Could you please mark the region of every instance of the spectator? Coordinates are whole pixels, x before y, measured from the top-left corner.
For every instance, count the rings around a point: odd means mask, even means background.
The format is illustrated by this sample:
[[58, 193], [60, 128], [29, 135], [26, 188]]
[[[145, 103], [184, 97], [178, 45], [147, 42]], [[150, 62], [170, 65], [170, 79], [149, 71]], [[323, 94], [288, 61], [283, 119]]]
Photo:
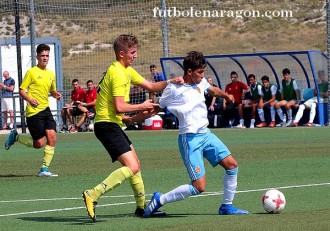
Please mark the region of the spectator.
[[81, 114], [81, 117], [77, 124], [75, 128], [71, 128], [71, 132], [74, 132], [78, 130], [85, 121], [86, 117], [93, 118], [94, 118], [95, 114], [95, 107], [97, 96], [97, 90], [92, 80], [88, 80], [86, 84], [87, 86], [87, 90], [86, 92], [84, 101], [77, 104], [77, 108], [84, 113]]
[[[220, 110], [220, 106], [219, 99], [211, 95], [206, 91], [205, 93], [204, 91], [205, 103], [209, 114], [219, 114]], [[210, 85], [217, 87], [213, 82], [213, 80], [212, 76], [207, 76], [206, 79]]]
[[235, 108], [238, 108], [239, 117], [240, 119], [239, 124], [236, 128], [245, 128], [243, 116], [242, 105], [242, 100], [247, 92], [250, 92], [250, 88], [245, 84], [239, 81], [238, 80], [238, 74], [234, 71], [232, 71], [230, 75], [231, 81], [231, 83], [227, 84], [226, 89], [225, 87], [225, 92], [234, 96], [234, 102], [227, 102], [225, 98], [223, 101], [223, 107], [225, 111], [225, 118], [229, 120], [229, 125], [232, 126], [234, 121], [234, 112]]
[[254, 74], [250, 74], [248, 77], [249, 82], [250, 86], [250, 94], [249, 98], [251, 99], [244, 99], [242, 103], [244, 108], [251, 108], [251, 117], [250, 128], [254, 128], [255, 122], [256, 109], [259, 103], [261, 92], [262, 85], [258, 82], [256, 81], [255, 76]]
[[[84, 102], [86, 94], [85, 90], [84, 89], [80, 87], [78, 79], [73, 79], [72, 81], [72, 85], [73, 89], [71, 93], [71, 103], [69, 104], [65, 104], [65, 106], [62, 110], [61, 113], [62, 117], [63, 125], [61, 132], [65, 132], [69, 131], [74, 133], [78, 131], [77, 130], [76, 125], [75, 125], [73, 120], [73, 116], [77, 116], [83, 114], [83, 110], [82, 112], [77, 106], [82, 102]], [[70, 130], [68, 130], [67, 121], [67, 117], [68, 117], [71, 124], [71, 126]]]
[[282, 84], [281, 101], [277, 102], [275, 105], [276, 111], [283, 123], [283, 112], [281, 108], [283, 105], [286, 109], [287, 115], [287, 121], [286, 126], [290, 126], [292, 122], [292, 107], [298, 107], [300, 98], [298, 85], [295, 79], [291, 78], [291, 74], [289, 69], [285, 68], [282, 72], [283, 76]]
[[[14, 126], [13, 107], [13, 93], [15, 86], [15, 79], [11, 78], [8, 71], [4, 71], [3, 74], [4, 79], [3, 83], [0, 83], [0, 89], [2, 89], [1, 107], [4, 115], [4, 120], [3, 129], [12, 129]], [[10, 119], [10, 124], [11, 125], [7, 126], [8, 119], [8, 115]]]
[[[309, 122], [305, 125], [308, 126], [312, 126], [315, 124], [313, 123], [316, 113], [316, 107], [318, 102], [317, 95], [317, 90], [315, 87], [314, 91], [314, 95], [316, 95], [310, 99], [309, 99], [301, 105], [300, 105], [294, 121], [292, 125], [294, 127], [298, 126], [298, 123], [300, 119], [301, 119], [303, 115], [303, 111], [306, 109], [310, 109]], [[327, 99], [328, 97], [328, 83], [329, 83], [325, 73], [323, 70], [319, 70], [318, 73], [318, 81], [319, 97], [322, 99]]]
[[[155, 64], [151, 64], [150, 66], [151, 80], [152, 82], [156, 82], [165, 81], [165, 78], [163, 74], [159, 72], [158, 72], [157, 68]], [[162, 91], [158, 92], [150, 93], [150, 99], [154, 99], [152, 100], [157, 103], [158, 99], [156, 99], [162, 95]]]
[[261, 123], [255, 126], [259, 128], [266, 127], [267, 125], [265, 121], [264, 113], [264, 109], [265, 107], [270, 108], [271, 120], [271, 124], [270, 122], [269, 127], [273, 128], [276, 125], [275, 120], [275, 111], [274, 107], [276, 103], [280, 100], [281, 100], [281, 95], [276, 85], [272, 84], [270, 84], [268, 76], [264, 76], [261, 78], [262, 84], [262, 88], [261, 95], [258, 107], [258, 112]]

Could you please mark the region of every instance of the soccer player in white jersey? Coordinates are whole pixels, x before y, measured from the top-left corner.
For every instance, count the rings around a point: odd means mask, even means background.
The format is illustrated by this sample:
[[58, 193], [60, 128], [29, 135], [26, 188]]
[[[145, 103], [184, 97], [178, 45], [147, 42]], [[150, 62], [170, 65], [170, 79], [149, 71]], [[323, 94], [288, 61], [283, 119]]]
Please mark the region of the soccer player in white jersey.
[[184, 73], [184, 85], [169, 84], [165, 89], [160, 99], [160, 108], [166, 108], [178, 118], [179, 122], [179, 135], [178, 142], [181, 155], [191, 181], [191, 183], [182, 185], [166, 193], [155, 192], [145, 210], [144, 217], [149, 217], [162, 206], [168, 203], [179, 201], [194, 195], [200, 194], [205, 190], [206, 186], [205, 165], [204, 167], [203, 156], [207, 159], [213, 167], [220, 165], [226, 170], [223, 181], [223, 200], [218, 212], [221, 215], [225, 215], [248, 214], [248, 211], [236, 208], [232, 205], [237, 186], [237, 182], [238, 164], [228, 149], [217, 136], [214, 135], [208, 128], [207, 109], [205, 103], [204, 92], [207, 91], [212, 96], [224, 98], [229, 101], [233, 101], [233, 96], [226, 93], [220, 89], [209, 84], [204, 77], [206, 64], [205, 58], [201, 52], [190, 51], [183, 61]]

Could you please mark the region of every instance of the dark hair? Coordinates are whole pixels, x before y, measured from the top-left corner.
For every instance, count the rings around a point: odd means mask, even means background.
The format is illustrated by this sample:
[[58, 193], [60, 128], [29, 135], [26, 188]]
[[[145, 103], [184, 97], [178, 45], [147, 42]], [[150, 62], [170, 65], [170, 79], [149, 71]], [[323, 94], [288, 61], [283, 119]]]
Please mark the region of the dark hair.
[[255, 79], [255, 75], [253, 74], [249, 74], [248, 77], [248, 79], [252, 78]]
[[266, 76], [262, 76], [261, 81], [265, 81], [269, 82], [269, 77], [265, 75]]
[[128, 49], [138, 44], [138, 41], [136, 37], [132, 35], [128, 35], [124, 34], [119, 36], [115, 39], [114, 44], [115, 45], [113, 45], [115, 53], [122, 51], [126, 52]]
[[184, 74], [186, 74], [189, 68], [190, 69], [193, 71], [199, 68], [205, 68], [207, 64], [202, 52], [195, 51], [191, 51], [189, 52], [188, 52], [186, 57], [184, 59], [183, 64], [184, 70]]
[[233, 71], [230, 73], [230, 76], [234, 75], [238, 75], [237, 72]]
[[79, 82], [78, 79], [73, 79], [72, 82], [72, 84], [76, 82], [80, 83]]
[[282, 74], [285, 75], [286, 74], [290, 74], [290, 70], [287, 68], [286, 68], [282, 70]]
[[50, 51], [50, 47], [48, 45], [44, 44], [39, 44], [36, 49], [37, 54], [41, 53], [43, 51]]
[[325, 75], [325, 71], [323, 70], [318, 70], [317, 75], [320, 76]]
[[156, 65], [155, 64], [151, 64], [150, 66], [150, 70], [152, 68], [156, 68]]
[[88, 80], [86, 83], [87, 86], [89, 83], [93, 83], [93, 81], [92, 80]]

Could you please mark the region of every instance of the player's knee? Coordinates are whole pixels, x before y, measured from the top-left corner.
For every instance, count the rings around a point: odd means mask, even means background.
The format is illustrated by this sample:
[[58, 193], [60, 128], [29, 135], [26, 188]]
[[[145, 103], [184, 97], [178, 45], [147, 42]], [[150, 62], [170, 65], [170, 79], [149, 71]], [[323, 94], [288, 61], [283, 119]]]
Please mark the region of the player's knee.
[[134, 164], [136, 165], [128, 166], [134, 175], [140, 171], [140, 165], [138, 164]]
[[33, 142], [33, 146], [35, 149], [39, 149], [43, 147], [44, 147], [44, 141], [43, 141], [37, 140], [39, 141], [35, 141]]
[[201, 191], [200, 191], [193, 185], [189, 185], [189, 188], [191, 195], [197, 195], [201, 193]]
[[203, 184], [194, 182], [193, 185], [193, 186], [197, 191], [198, 193], [197, 194], [204, 192], [206, 188], [206, 184]]

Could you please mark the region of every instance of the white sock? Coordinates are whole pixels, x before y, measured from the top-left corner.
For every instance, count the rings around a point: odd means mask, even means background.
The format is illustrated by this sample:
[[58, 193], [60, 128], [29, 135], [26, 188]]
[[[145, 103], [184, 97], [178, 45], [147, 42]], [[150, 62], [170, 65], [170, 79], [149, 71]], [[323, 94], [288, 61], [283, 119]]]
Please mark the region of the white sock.
[[310, 113], [309, 123], [313, 123], [316, 113], [316, 103], [312, 103]]
[[305, 109], [305, 106], [303, 105], [299, 105], [299, 109], [298, 110], [295, 118], [294, 123], [298, 123], [301, 118], [302, 118], [304, 109]]
[[270, 107], [271, 119], [271, 121], [275, 121], [275, 111], [274, 107]]
[[276, 111], [278, 114], [281, 121], [283, 121], [283, 112], [281, 108], [277, 108]]
[[242, 125], [243, 127], [244, 123], [244, 119], [240, 119], [240, 125]]
[[223, 204], [232, 204], [236, 192], [237, 184], [237, 174], [231, 175], [227, 174], [227, 171], [225, 175], [224, 174], [223, 185]]
[[255, 119], [251, 119], [250, 125], [254, 125], [255, 123]]
[[290, 108], [288, 111], [287, 109], [288, 120], [291, 121], [292, 119], [292, 111]]
[[160, 199], [160, 203], [163, 205], [167, 203], [169, 203], [182, 200], [189, 197], [193, 195], [196, 195], [200, 193], [195, 187], [189, 184], [184, 184], [186, 185], [182, 185], [174, 189], [173, 190], [161, 195]]
[[256, 110], [258, 110], [258, 114], [261, 121], [264, 122], [265, 120], [264, 116], [264, 112], [263, 109], [259, 108]]

